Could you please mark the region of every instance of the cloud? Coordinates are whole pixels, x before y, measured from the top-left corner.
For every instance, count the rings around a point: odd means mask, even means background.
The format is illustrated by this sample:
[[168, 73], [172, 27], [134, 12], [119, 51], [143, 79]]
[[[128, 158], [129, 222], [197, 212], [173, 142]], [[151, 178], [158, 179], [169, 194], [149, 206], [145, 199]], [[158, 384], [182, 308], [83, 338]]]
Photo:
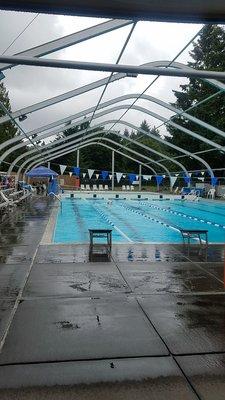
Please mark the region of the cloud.
[[[109, 75], [100, 72], [68, 70], [23, 66], [19, 66], [5, 72], [6, 77], [4, 81], [9, 91], [13, 111], [87, 84]], [[200, 25], [145, 22], [138, 22], [120, 63], [137, 65], [157, 60], [171, 60], [194, 35], [200, 29]], [[97, 18], [71, 17], [51, 15], [39, 15], [34, 22], [9, 50], [9, 55], [80, 30], [105, 21]], [[128, 26], [52, 54], [46, 57], [76, 60], [115, 63], [121, 49], [132, 26]], [[31, 114], [22, 125], [27, 131], [95, 105], [100, 97], [103, 87], [62, 103]], [[0, 52], [2, 52], [36, 14], [8, 12], [0, 12], [1, 46]], [[135, 78], [126, 78], [108, 85], [103, 101], [129, 93], [142, 93], [155, 77], [149, 76], [139, 76]], [[172, 89], [178, 89], [181, 82], [185, 82], [185, 78], [160, 77], [146, 93], [168, 102], [175, 101]], [[130, 109], [125, 118], [135, 125], [140, 125], [143, 119], [147, 120], [150, 125], [159, 125], [160, 121], [145, 114]], [[139, 99], [138, 104], [146, 107], [155, 112], [160, 112], [166, 117], [170, 117], [171, 113], [153, 104]], [[106, 119], [114, 119], [122, 114], [124, 110], [108, 115]], [[179, 61], [186, 62], [188, 58], [188, 50], [179, 57]], [[132, 100], [125, 102], [130, 105]], [[165, 134], [165, 128], [161, 132]]]

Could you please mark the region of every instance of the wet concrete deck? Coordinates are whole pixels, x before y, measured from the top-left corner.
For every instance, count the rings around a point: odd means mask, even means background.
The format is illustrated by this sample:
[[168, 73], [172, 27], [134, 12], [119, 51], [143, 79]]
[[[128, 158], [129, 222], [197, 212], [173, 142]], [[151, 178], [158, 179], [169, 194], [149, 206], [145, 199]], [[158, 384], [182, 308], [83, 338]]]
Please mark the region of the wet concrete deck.
[[185, 254], [181, 245], [146, 245], [142, 244], [114, 245], [112, 259], [109, 263], [88, 263], [88, 245], [39, 245], [54, 204], [49, 204], [47, 199], [35, 198], [29, 205], [10, 216], [1, 223], [0, 250], [0, 334], [1, 342], [0, 365], [0, 399], [7, 399], [107, 399], [154, 399], [201, 400], [224, 399], [225, 379], [225, 295], [223, 283], [223, 246], [210, 246], [206, 263], [203, 255], [198, 254], [196, 247], [192, 249], [190, 257]]

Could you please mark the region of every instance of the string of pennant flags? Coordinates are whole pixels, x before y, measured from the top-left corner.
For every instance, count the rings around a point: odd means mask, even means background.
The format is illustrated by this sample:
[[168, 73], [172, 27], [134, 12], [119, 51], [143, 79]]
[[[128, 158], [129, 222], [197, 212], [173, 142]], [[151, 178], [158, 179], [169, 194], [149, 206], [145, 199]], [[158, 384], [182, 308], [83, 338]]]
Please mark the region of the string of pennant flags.
[[[112, 178], [112, 173], [104, 170], [100, 171], [95, 169], [87, 169], [87, 172], [81, 172], [81, 167], [72, 167], [69, 173], [70, 176], [75, 175], [73, 176], [82, 177], [84, 180], [87, 176], [91, 180], [94, 174], [96, 180], [101, 179], [104, 181], [108, 179], [111, 180]], [[170, 177], [171, 183], [172, 188], [179, 177], [184, 179], [185, 184], [189, 185], [191, 182], [191, 177], [196, 177], [199, 181], [204, 182], [205, 180], [206, 171], [196, 171], [188, 174], [190, 175], [188, 176], [183, 173], [177, 173]], [[139, 181], [139, 175], [132, 173], [115, 172], [115, 176], [118, 184], [122, 178], [127, 178], [131, 184], [135, 181]], [[145, 174], [140, 176], [142, 176], [143, 180], [150, 181], [155, 178], [157, 185], [160, 185], [167, 176], [165, 175], [147, 175]], [[63, 175], [68, 165], [59, 165], [61, 175]], [[218, 177], [211, 177], [211, 183], [214, 187], [218, 182]], [[97, 173], [94, 171], [98, 171]]]

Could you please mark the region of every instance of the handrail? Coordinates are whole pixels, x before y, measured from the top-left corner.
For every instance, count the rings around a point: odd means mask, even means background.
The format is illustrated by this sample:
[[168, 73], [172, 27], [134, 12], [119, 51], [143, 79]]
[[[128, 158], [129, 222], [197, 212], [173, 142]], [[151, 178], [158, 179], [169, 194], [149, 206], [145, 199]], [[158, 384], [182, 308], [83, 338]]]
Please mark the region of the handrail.
[[48, 192], [48, 196], [53, 195], [57, 200], [61, 201], [61, 196], [60, 198], [58, 194], [57, 196], [54, 192], [50, 192], [49, 194]]

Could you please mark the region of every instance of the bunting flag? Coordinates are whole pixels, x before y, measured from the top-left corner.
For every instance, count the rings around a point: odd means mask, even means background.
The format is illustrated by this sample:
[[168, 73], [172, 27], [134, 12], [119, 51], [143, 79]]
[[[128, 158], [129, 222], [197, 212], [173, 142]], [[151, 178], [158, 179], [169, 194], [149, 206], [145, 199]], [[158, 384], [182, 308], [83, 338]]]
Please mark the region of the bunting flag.
[[112, 179], [112, 175], [110, 173], [109, 177], [110, 181]]
[[205, 173], [204, 171], [201, 171], [201, 172], [202, 177]]
[[102, 179], [105, 180], [108, 178], [108, 171], [101, 171]]
[[166, 176], [167, 175], [162, 175], [165, 180]]
[[116, 172], [116, 178], [118, 183], [119, 183], [123, 175], [122, 173], [118, 172]]
[[72, 169], [73, 175], [79, 176], [80, 174], [80, 167], [73, 167]]
[[66, 165], [59, 165], [60, 169], [61, 176], [62, 175], [63, 175], [64, 172], [67, 167]]
[[211, 184], [212, 186], [216, 186], [218, 182], [218, 178], [216, 177], [211, 177]]
[[125, 179], [126, 178], [126, 174], [123, 174], [123, 178]]
[[130, 173], [128, 174], [129, 182], [132, 183], [136, 180], [136, 174]]
[[84, 179], [86, 177], [86, 173], [84, 173], [82, 175]]
[[174, 175], [177, 177], [179, 176], [179, 173]]
[[160, 185], [161, 184], [163, 180], [163, 176], [159, 175], [156, 175], [156, 179], [157, 185]]
[[184, 176], [184, 180], [186, 184], [189, 184], [191, 180], [190, 176]]
[[69, 172], [69, 176], [71, 177], [72, 176], [72, 172]]
[[92, 169], [88, 169], [89, 180], [90, 179], [91, 179], [94, 172], [94, 170]]
[[136, 180], [139, 180], [139, 175], [136, 175]]
[[190, 178], [192, 175], [192, 173], [189, 173]]
[[99, 175], [99, 174], [96, 174], [96, 178], [98, 181]]
[[171, 176], [170, 178], [171, 184], [172, 189], [177, 179], [177, 176]]

